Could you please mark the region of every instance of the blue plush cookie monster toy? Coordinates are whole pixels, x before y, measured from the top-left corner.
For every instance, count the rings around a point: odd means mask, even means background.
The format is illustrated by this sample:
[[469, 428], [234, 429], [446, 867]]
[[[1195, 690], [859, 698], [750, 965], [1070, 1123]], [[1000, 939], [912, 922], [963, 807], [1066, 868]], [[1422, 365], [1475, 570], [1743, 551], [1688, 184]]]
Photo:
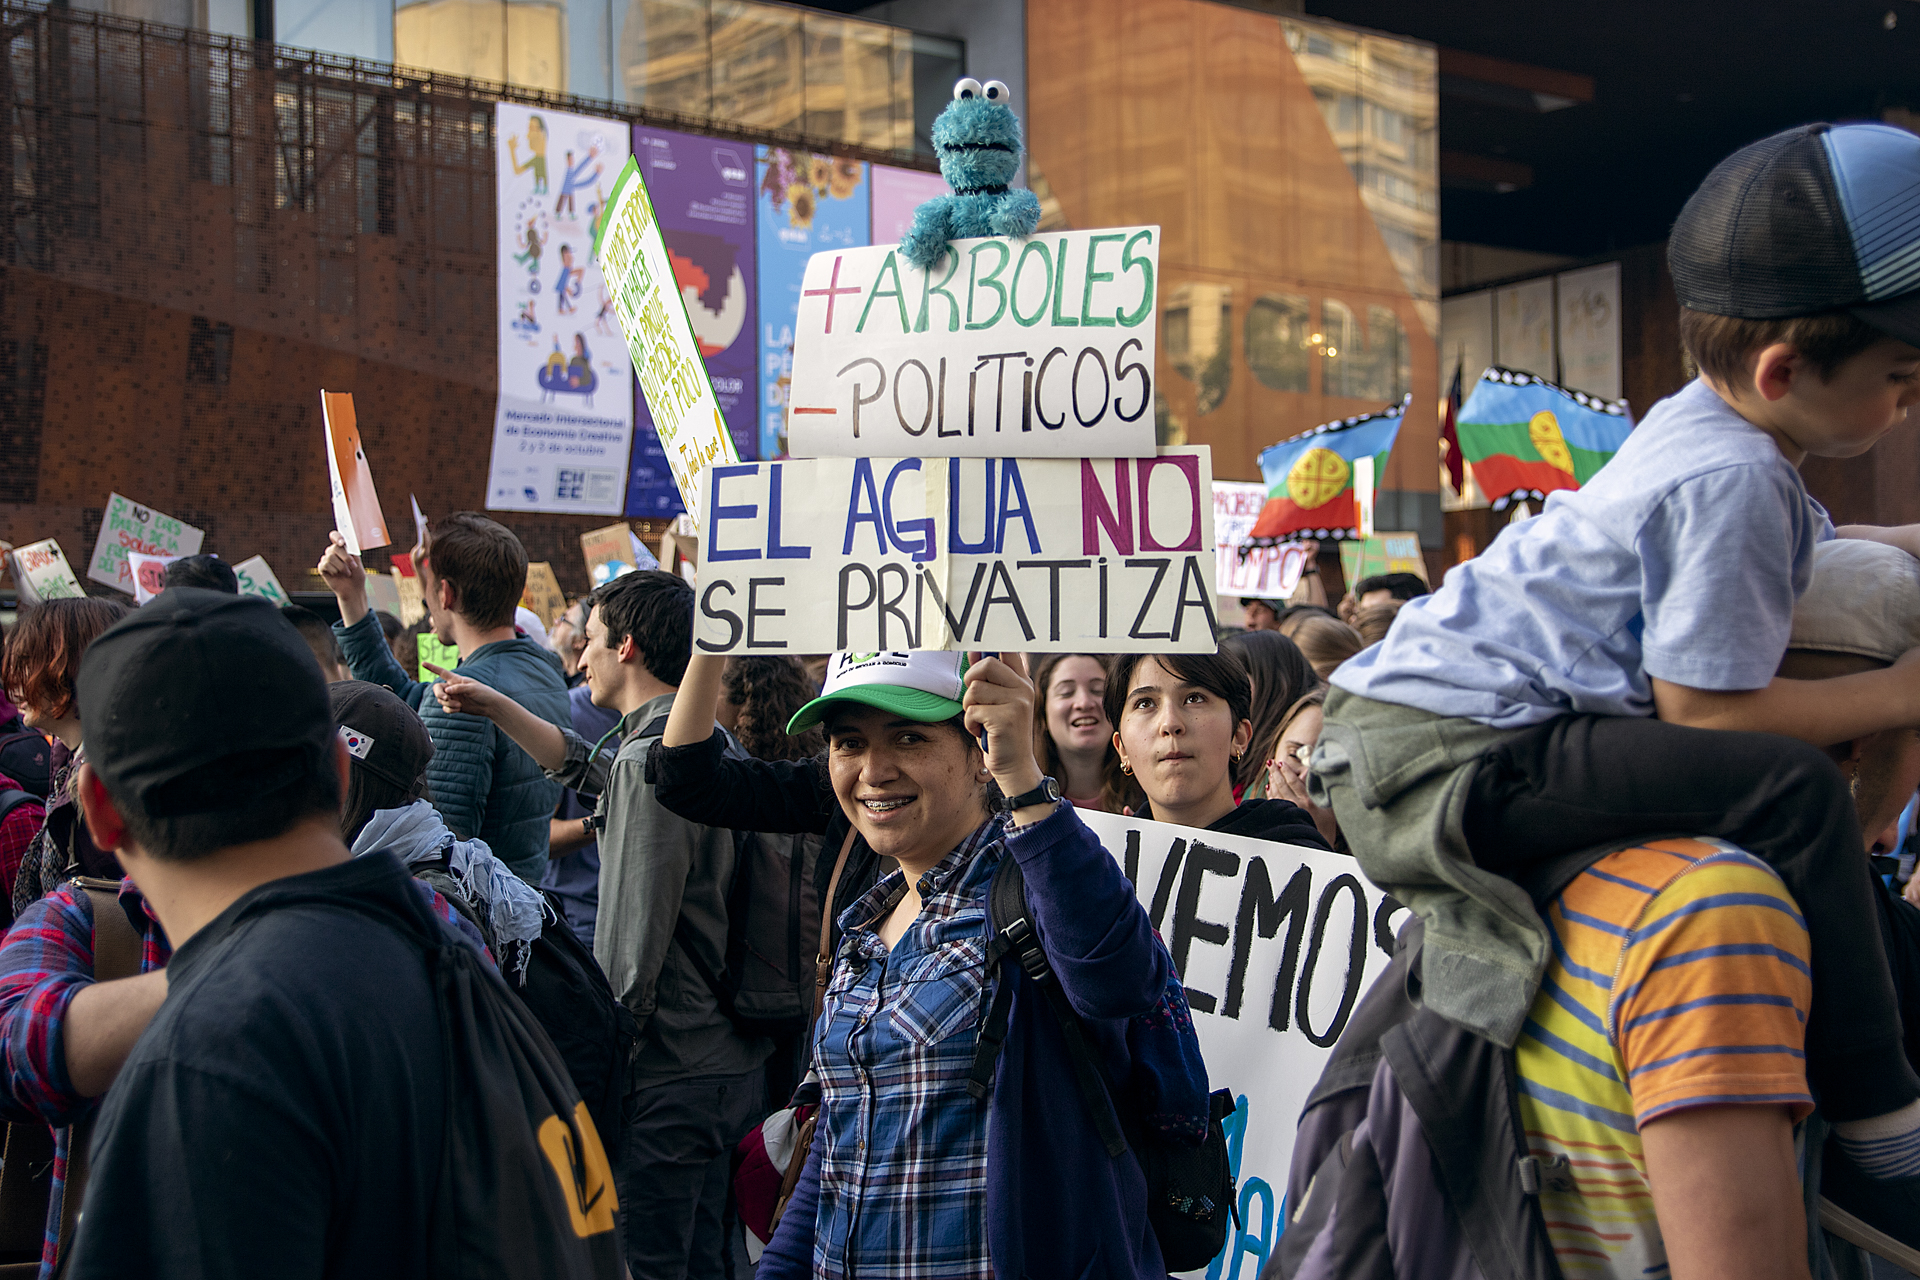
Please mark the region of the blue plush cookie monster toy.
[[909, 232], [901, 242], [900, 253], [921, 270], [933, 268], [946, 256], [948, 240], [999, 235], [1026, 237], [1036, 229], [1040, 215], [1039, 202], [1031, 191], [1007, 186], [1018, 166], [1023, 147], [1020, 121], [1010, 108], [1010, 90], [997, 79], [982, 84], [969, 77], [956, 82], [953, 101], [934, 122], [931, 133], [941, 170], [954, 194], [931, 198], [918, 206]]

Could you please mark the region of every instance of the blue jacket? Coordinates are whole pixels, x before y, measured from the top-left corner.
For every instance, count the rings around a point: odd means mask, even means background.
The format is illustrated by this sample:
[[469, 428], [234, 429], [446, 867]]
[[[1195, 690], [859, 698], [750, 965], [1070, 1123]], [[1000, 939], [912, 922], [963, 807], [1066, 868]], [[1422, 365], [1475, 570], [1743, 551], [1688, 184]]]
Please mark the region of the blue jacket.
[[[483, 716], [447, 714], [428, 692], [430, 684], [410, 680], [389, 649], [377, 619], [371, 611], [354, 626], [334, 626], [353, 677], [385, 686], [404, 699], [420, 716], [436, 749], [426, 771], [431, 801], [459, 840], [482, 839], [508, 868], [529, 884], [538, 884], [547, 869], [549, 825], [561, 792], [527, 753]], [[555, 726], [571, 726], [571, 713], [564, 681], [545, 649], [530, 640], [518, 637], [483, 645], [459, 665], [460, 674], [489, 685]]]
[[[1066, 1044], [1043, 996], [1033, 990], [1018, 963], [1003, 963], [996, 980], [1014, 983], [1009, 1031], [996, 1069], [988, 1111], [987, 1233], [994, 1274], [1007, 1280], [1035, 1277], [1163, 1280], [1167, 1273], [1146, 1212], [1144, 1176], [1133, 1156], [1108, 1157], [1079, 1091]], [[1006, 848], [1022, 868], [1030, 907], [1051, 964], [1076, 1011], [1080, 1013], [1113, 1080], [1128, 1080], [1143, 1063], [1130, 1052], [1129, 1021], [1154, 1009], [1172, 978], [1172, 965], [1124, 873], [1070, 806], [1062, 803], [1051, 817], [1006, 837]], [[821, 1145], [815, 1145], [786, 1212], [757, 1269], [758, 1280], [804, 1280], [812, 1275]], [[1185, 1082], [1205, 1100], [1203, 1080]]]

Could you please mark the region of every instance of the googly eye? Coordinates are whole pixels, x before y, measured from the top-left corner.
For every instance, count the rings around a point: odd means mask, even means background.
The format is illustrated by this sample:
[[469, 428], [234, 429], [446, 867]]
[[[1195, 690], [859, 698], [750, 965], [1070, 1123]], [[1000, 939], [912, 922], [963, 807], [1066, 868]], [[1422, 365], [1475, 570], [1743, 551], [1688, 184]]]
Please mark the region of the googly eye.
[[965, 77], [955, 83], [953, 91], [953, 97], [955, 101], [972, 98], [980, 98], [983, 94], [983, 89], [979, 81], [970, 77]]
[[983, 95], [989, 101], [1002, 104], [1010, 103], [1011, 95], [1010, 90], [1003, 82], [996, 80], [989, 80], [983, 87]]

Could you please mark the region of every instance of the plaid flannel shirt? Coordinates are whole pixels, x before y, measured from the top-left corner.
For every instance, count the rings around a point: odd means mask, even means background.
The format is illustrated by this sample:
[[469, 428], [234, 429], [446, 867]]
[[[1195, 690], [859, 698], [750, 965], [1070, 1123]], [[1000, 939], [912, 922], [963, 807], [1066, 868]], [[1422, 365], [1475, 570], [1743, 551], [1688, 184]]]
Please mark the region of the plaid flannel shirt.
[[[10, 896], [14, 879], [24, 857], [38, 835], [44, 820], [45, 806], [43, 802], [35, 801], [22, 804], [0, 821], [0, 882]], [[24, 789], [12, 778], [0, 773], [0, 791]]]
[[[70, 879], [24, 909], [0, 945], [0, 1068], [4, 1068], [5, 1090], [0, 1092], [0, 1118], [15, 1122], [42, 1121], [54, 1128], [55, 1151], [40, 1280], [51, 1280], [57, 1260], [58, 1238], [73, 1124], [96, 1106], [99, 1100], [77, 1094], [66, 1069], [64, 1037], [66, 1015], [77, 991], [93, 982], [93, 908], [91, 896]], [[130, 879], [120, 882], [119, 903], [139, 925], [143, 940], [140, 968], [142, 974], [166, 967], [172, 947]], [[434, 912], [492, 961], [476, 930], [438, 893], [416, 880], [419, 890], [430, 897]]]
[[986, 890], [1005, 851], [1001, 818], [983, 824], [920, 880], [921, 912], [890, 950], [876, 930], [907, 892], [902, 871], [890, 873], [839, 918], [845, 931], [820, 1022], [814, 1059], [823, 1087], [818, 1231], [814, 1247], [814, 1275], [824, 1280], [856, 1276], [863, 1280], [989, 1280], [993, 1273], [986, 1240], [987, 1102], [970, 1097], [967, 1086], [978, 1028], [988, 1005]]

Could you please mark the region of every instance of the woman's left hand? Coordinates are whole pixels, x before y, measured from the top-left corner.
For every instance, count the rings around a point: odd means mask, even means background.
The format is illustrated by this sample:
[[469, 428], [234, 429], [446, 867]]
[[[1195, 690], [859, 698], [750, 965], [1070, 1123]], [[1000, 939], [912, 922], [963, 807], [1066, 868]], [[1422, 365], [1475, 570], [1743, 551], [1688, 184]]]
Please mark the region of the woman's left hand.
[[986, 766], [1001, 789], [1009, 798], [1038, 786], [1043, 775], [1034, 757], [1034, 686], [1027, 676], [1024, 656], [1016, 653], [1002, 656], [975, 654], [966, 674], [963, 701], [965, 725], [970, 733], [986, 738]]

